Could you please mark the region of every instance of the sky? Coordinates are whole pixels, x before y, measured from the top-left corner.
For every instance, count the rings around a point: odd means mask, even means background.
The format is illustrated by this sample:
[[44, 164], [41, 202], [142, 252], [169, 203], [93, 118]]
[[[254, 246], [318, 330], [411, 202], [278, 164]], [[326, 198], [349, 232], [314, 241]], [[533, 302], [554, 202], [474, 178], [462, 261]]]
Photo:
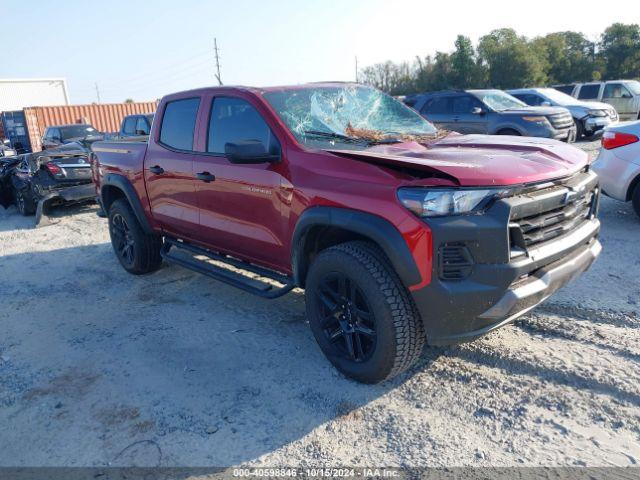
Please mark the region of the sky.
[[496, 28], [511, 27], [528, 38], [564, 30], [581, 31], [594, 41], [613, 22], [640, 23], [640, 11], [635, 0], [617, 0], [613, 9], [599, 3], [538, 0], [529, 2], [491, 0], [460, 2], [417, 0], [323, 0], [271, 0], [184, 0], [130, 1], [110, 0], [106, 2], [25, 0], [0, 0], [4, 31], [2, 42], [3, 60], [0, 65], [0, 78], [66, 77], [71, 104], [97, 102], [96, 83], [102, 103], [121, 102], [130, 97], [136, 101], [153, 100], [172, 92], [216, 84], [213, 39], [218, 38], [222, 82], [229, 85], [269, 86], [328, 80], [355, 80], [355, 56], [360, 67], [388, 60], [401, 61], [452, 49], [457, 34], [468, 35], [476, 45], [481, 36]]

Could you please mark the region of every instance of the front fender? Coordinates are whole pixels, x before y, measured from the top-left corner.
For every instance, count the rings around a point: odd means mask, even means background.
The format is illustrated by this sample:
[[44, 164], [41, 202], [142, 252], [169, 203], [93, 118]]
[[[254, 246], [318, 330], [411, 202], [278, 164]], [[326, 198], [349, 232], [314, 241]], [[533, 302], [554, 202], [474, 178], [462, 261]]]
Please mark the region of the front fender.
[[379, 216], [359, 211], [333, 207], [312, 207], [304, 212], [299, 218], [294, 231], [292, 243], [292, 268], [296, 284], [303, 285], [308, 268], [305, 253], [308, 239], [308, 233], [315, 227], [333, 227], [352, 232], [370, 240], [378, 246], [385, 254], [396, 272], [407, 287], [420, 283], [423, 280], [409, 247], [401, 234], [390, 222]]

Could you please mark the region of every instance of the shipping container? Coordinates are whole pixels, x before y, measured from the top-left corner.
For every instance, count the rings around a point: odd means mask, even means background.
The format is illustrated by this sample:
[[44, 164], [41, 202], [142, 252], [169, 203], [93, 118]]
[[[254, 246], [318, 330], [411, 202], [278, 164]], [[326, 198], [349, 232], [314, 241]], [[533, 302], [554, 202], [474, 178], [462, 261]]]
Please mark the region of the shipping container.
[[148, 102], [109, 104], [73, 105], [59, 106], [43, 106], [24, 108], [25, 121], [29, 137], [29, 141], [32, 148], [36, 152], [41, 150], [41, 139], [47, 126], [83, 123], [89, 123], [101, 132], [110, 133], [119, 131], [121, 120], [126, 116], [133, 114], [155, 113], [158, 101]]
[[35, 105], [43, 106], [62, 105], [69, 105], [69, 99], [67, 91], [66, 80], [62, 78], [52, 78], [48, 79], [0, 79], [0, 111], [17, 111]]
[[30, 152], [31, 148], [30, 141], [27, 129], [24, 111], [18, 110], [19, 111], [7, 112], [2, 112], [0, 115], [0, 126], [2, 130], [2, 134], [0, 137], [9, 139], [12, 147], [20, 153]]

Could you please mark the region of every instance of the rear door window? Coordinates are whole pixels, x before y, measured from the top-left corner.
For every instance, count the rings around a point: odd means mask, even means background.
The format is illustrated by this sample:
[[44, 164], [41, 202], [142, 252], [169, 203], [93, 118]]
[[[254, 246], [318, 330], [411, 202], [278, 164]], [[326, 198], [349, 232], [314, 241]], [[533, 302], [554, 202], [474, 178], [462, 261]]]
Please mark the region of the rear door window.
[[422, 109], [422, 113], [431, 114], [441, 114], [450, 113], [450, 97], [440, 97], [428, 101]]
[[253, 106], [243, 99], [227, 97], [219, 97], [214, 99], [210, 117], [207, 147], [208, 152], [219, 154], [225, 154], [225, 144], [251, 140], [257, 140], [263, 143], [269, 153], [276, 155], [279, 151], [279, 143], [266, 122]]
[[600, 88], [600, 84], [586, 84], [581, 87], [579, 92], [578, 99], [597, 99]]
[[513, 96], [517, 98], [522, 101], [528, 105], [533, 106], [539, 106], [543, 103], [544, 99], [541, 97], [537, 95], [533, 94], [514, 94]]
[[145, 117], [139, 116], [141, 117], [137, 117], [137, 119], [135, 127], [135, 133], [139, 135], [148, 135], [149, 133], [149, 126]]
[[168, 147], [179, 150], [192, 151], [193, 147], [194, 133], [197, 114], [200, 102], [200, 98], [191, 98], [172, 101], [167, 104], [164, 110], [160, 133], [160, 143]]
[[129, 117], [125, 119], [125, 120], [123, 128], [123, 133], [129, 135], [134, 135], [135, 133], [136, 117]]
[[451, 98], [452, 104], [452, 110], [454, 114], [470, 114], [475, 107], [481, 107], [480, 102], [476, 99], [470, 96], [459, 96]]

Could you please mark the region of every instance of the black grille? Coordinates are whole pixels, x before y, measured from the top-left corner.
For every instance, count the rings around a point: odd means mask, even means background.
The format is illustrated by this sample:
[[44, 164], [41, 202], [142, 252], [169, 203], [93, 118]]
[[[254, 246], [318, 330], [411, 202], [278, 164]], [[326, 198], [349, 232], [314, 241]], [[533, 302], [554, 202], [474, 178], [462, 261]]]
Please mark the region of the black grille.
[[439, 250], [439, 275], [442, 280], [462, 280], [469, 276], [473, 267], [473, 258], [465, 245], [461, 244], [443, 244]]
[[583, 172], [559, 184], [551, 185], [533, 192], [513, 197], [510, 221], [510, 237], [512, 249], [518, 251], [525, 250], [564, 235], [574, 230], [591, 217], [596, 211], [598, 194], [597, 185], [597, 177], [593, 173]]
[[555, 129], [563, 129], [570, 128], [574, 124], [572, 116], [568, 111], [564, 113], [553, 114], [548, 116], [549, 121]]

